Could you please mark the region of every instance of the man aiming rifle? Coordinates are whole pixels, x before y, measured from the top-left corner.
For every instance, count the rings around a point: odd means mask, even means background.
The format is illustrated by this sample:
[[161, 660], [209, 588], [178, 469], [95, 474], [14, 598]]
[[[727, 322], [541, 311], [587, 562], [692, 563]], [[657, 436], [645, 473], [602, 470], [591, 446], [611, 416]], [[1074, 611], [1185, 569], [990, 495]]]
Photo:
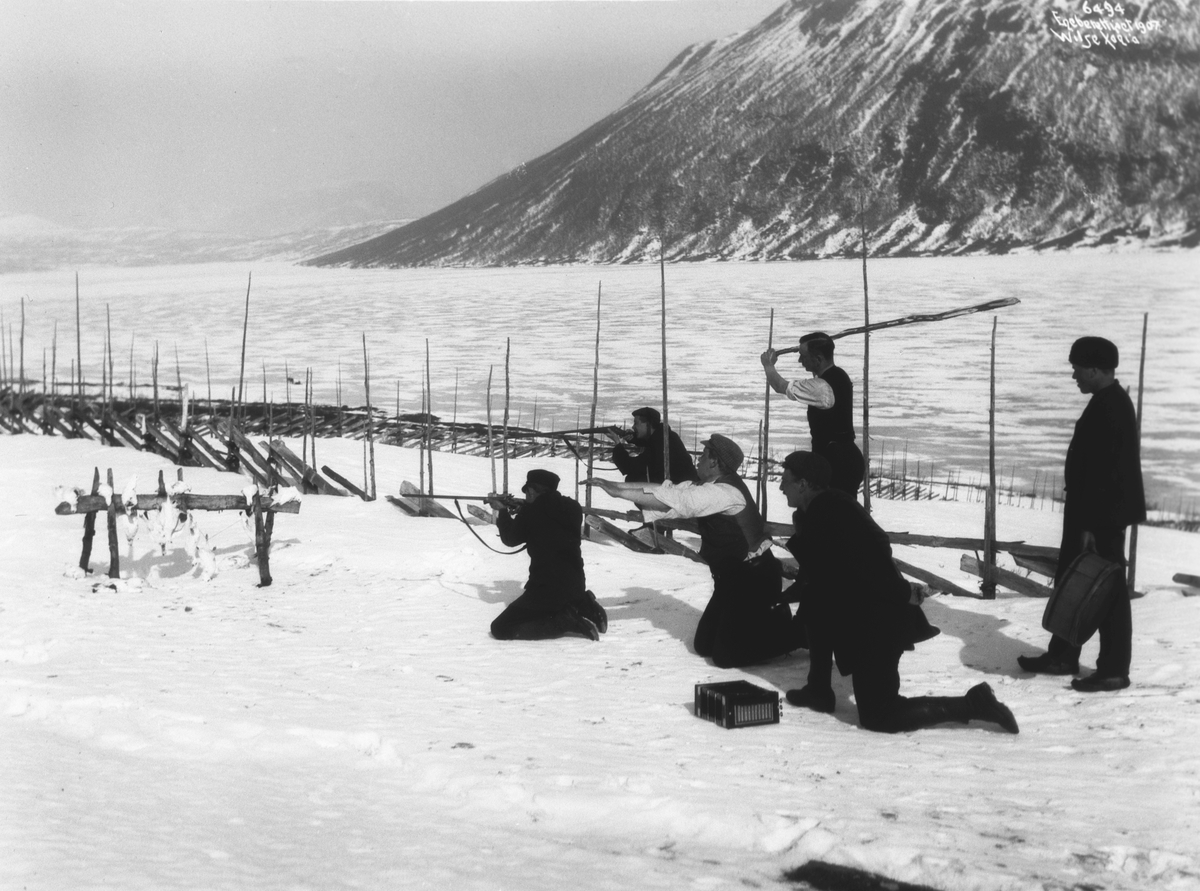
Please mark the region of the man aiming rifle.
[[490, 494], [485, 501], [498, 512], [497, 519], [501, 540], [510, 547], [526, 544], [530, 559], [529, 577], [524, 590], [491, 624], [491, 634], [498, 640], [538, 640], [576, 634], [595, 640], [607, 629], [607, 615], [591, 592], [587, 590], [581, 548], [582, 511], [579, 503], [558, 493], [559, 476], [547, 470], [536, 469], [528, 472], [522, 491], [526, 498], [522, 505], [509, 495]]

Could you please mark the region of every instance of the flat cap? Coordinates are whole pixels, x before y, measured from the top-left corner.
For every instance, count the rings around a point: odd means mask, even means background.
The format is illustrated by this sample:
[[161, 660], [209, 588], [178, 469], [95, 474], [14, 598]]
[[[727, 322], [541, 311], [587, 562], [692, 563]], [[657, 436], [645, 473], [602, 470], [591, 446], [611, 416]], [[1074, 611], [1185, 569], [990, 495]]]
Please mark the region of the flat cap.
[[789, 454], [783, 461], [784, 468], [792, 473], [793, 478], [805, 480], [816, 488], [828, 488], [831, 482], [832, 470], [828, 460], [822, 456], [808, 451], [796, 451]]
[[535, 485], [543, 489], [557, 491], [560, 480], [559, 476], [550, 471], [543, 469], [536, 469], [528, 471], [526, 481], [522, 488], [523, 493], [530, 485]]
[[730, 439], [720, 434], [712, 434], [703, 444], [724, 468], [735, 471], [740, 467], [744, 457], [742, 449]]
[[1076, 340], [1072, 346], [1069, 356], [1069, 362], [1078, 366], [1105, 369], [1114, 369], [1118, 367], [1119, 357], [1118, 349], [1115, 344], [1105, 338], [1093, 336], [1085, 336]]

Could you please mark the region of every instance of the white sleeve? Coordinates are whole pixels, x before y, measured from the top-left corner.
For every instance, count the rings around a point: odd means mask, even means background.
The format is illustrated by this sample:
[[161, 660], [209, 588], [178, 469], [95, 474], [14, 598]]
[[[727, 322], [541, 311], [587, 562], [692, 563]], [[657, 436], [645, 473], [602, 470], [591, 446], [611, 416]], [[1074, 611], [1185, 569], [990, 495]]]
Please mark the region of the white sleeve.
[[677, 484], [665, 482], [646, 488], [660, 501], [670, 507], [668, 511], [644, 510], [643, 514], [648, 521], [700, 517], [718, 514], [735, 515], [742, 510], [746, 502], [740, 491], [734, 486], [724, 483], [711, 483], [699, 484], [688, 482]]
[[821, 409], [828, 409], [833, 407], [835, 403], [835, 398], [832, 386], [822, 379], [814, 377], [806, 380], [793, 380], [788, 383], [785, 394], [790, 400]]

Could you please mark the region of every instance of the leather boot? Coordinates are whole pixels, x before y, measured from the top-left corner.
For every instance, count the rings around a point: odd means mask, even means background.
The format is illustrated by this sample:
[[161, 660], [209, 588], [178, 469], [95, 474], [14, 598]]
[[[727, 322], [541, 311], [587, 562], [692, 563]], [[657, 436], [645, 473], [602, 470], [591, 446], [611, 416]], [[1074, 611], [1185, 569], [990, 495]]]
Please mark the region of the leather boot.
[[991, 687], [986, 683], [981, 683], [968, 690], [965, 698], [970, 707], [970, 718], [998, 724], [1006, 731], [1013, 734], [1018, 734], [1019, 730], [1015, 717], [1009, 708], [997, 700]]

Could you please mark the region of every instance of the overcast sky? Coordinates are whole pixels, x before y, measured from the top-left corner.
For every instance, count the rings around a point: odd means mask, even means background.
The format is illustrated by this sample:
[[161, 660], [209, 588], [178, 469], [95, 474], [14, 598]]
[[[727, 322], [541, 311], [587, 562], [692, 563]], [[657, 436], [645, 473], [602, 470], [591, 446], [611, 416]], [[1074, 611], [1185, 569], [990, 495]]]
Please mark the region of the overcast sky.
[[396, 191], [397, 214], [420, 214], [436, 209], [569, 138], [622, 104], [689, 44], [747, 29], [784, 0], [560, 0], [524, 2], [102, 2], [0, 0], [0, 216], [33, 215], [71, 226], [151, 224], [204, 225], [223, 219], [231, 209], [286, 203], [320, 189], [356, 182], [387, 183]]

